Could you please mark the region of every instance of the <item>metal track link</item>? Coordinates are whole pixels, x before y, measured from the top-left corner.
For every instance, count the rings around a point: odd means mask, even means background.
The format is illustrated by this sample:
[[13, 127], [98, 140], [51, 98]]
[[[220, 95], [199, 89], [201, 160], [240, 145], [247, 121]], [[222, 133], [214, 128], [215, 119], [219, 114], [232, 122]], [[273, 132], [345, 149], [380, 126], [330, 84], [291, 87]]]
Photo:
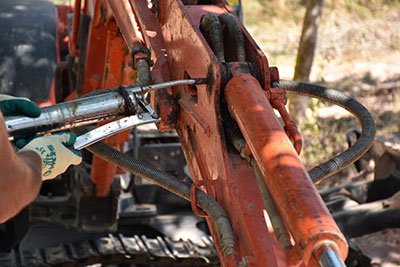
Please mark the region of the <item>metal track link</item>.
[[211, 237], [207, 236], [197, 243], [190, 240], [185, 240], [173, 241], [168, 238], [159, 236], [152, 238], [136, 235], [127, 237], [121, 234], [109, 234], [105, 236], [95, 239], [84, 239], [78, 242], [68, 243], [42, 248], [35, 248], [31, 250], [26, 250], [20, 251], [14, 250], [9, 253], [0, 253], [0, 266], [20, 267], [57, 266], [84, 266], [98, 263], [107, 264], [136, 263], [136, 265], [167, 266], [219, 266], [219, 262], [217, 253], [212, 242]]

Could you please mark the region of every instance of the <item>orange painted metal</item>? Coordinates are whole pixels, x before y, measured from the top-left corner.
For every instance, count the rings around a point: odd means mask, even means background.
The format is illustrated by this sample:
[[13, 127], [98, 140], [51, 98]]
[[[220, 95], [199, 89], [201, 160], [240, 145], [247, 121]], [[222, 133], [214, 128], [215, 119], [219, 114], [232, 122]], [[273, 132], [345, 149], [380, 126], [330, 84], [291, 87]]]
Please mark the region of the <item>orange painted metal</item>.
[[[106, 69], [106, 63], [107, 55], [106, 53], [108, 45], [108, 32], [109, 30], [106, 25], [100, 23], [101, 10], [101, 5], [100, 1], [93, 1], [94, 8], [94, 12], [92, 15], [92, 21], [89, 30], [86, 59], [86, 67], [84, 75], [84, 79], [82, 88], [82, 92], [78, 92], [78, 94], [83, 95], [87, 94], [95, 90], [102, 88]], [[116, 172], [116, 167], [113, 165], [94, 156], [92, 162], [91, 177], [94, 184], [96, 184], [96, 196], [102, 197], [107, 195]], [[108, 139], [106, 142], [110, 142]]]
[[198, 180], [192, 184], [190, 191], [190, 195], [191, 207], [194, 214], [200, 217], [207, 217], [207, 214], [199, 209], [197, 205], [197, 196], [196, 192], [201, 186], [205, 185], [205, 182], [201, 180]]
[[79, 50], [77, 46], [77, 39], [79, 28], [81, 12], [81, 0], [76, 0], [74, 6], [74, 11], [72, 29], [71, 40], [69, 44], [70, 53], [73, 57], [78, 55], [79, 54]]
[[[116, 87], [122, 84], [135, 84], [135, 78], [133, 78], [135, 72], [132, 68], [128, 66], [130, 58], [129, 54], [129, 50], [126, 46], [125, 43], [114, 22], [113, 24], [108, 24], [106, 57], [105, 62], [105, 70], [101, 88], [111, 88]], [[115, 177], [117, 170], [114, 165], [111, 164], [95, 157], [93, 163], [95, 167], [92, 168], [92, 178], [96, 185], [96, 195], [100, 197], [108, 195], [110, 187]], [[129, 131], [107, 138], [106, 143], [121, 151], [122, 147], [121, 145], [128, 141]]]
[[[219, 14], [226, 12], [224, 5], [194, 6], [183, 6], [180, 1], [166, 0], [161, 3], [166, 6], [160, 8], [160, 17], [166, 49], [170, 65], [171, 79], [178, 79], [192, 77], [203, 77], [210, 76], [211, 83], [207, 85], [201, 85], [193, 87], [181, 86], [174, 88], [175, 97], [179, 100], [179, 110], [176, 128], [179, 134], [193, 180], [204, 185], [206, 192], [216, 199], [226, 210], [231, 220], [237, 242], [238, 255], [233, 258], [226, 259], [219, 248], [219, 254], [222, 266], [233, 266], [241, 262], [247, 262], [252, 266], [285, 266], [287, 262], [287, 257], [280, 247], [271, 227], [267, 224], [263, 214], [263, 207], [261, 194], [258, 188], [253, 169], [238, 154], [229, 149], [225, 139], [223, 120], [220, 112], [221, 80], [221, 71], [219, 63], [199, 30], [200, 18], [209, 12]], [[259, 56], [252, 39], [246, 39], [248, 43], [253, 45], [249, 47], [249, 60], [256, 63]], [[208, 220], [215, 241], [217, 237], [212, 222]], [[267, 77], [268, 73], [263, 71]]]
[[[168, 63], [164, 35], [162, 28], [163, 23], [160, 22], [162, 14], [159, 19], [154, 13], [149, 10], [148, 5], [148, 1], [144, 0], [129, 0], [133, 9], [136, 20], [137, 19], [140, 29], [143, 34], [143, 39], [147, 48], [150, 49], [151, 55], [151, 59], [154, 64], [152, 67], [151, 73], [152, 81], [157, 83], [171, 80], [170, 71], [171, 71], [170, 66]], [[150, 101], [153, 107], [155, 107], [162, 121], [156, 125], [160, 131], [169, 131], [174, 130], [176, 123], [176, 105], [172, 96], [172, 91], [170, 87], [163, 90], [158, 90], [150, 93]], [[160, 5], [161, 5], [167, 1], [159, 1]]]
[[60, 63], [60, 56], [62, 52], [64, 52], [68, 51], [68, 44], [69, 40], [68, 31], [68, 14], [73, 10], [71, 6], [67, 5], [57, 5], [56, 8], [57, 13], [56, 11], [57, 19], [56, 17], [57, 25], [56, 36], [57, 42], [56, 40], [57, 52], [57, 63]]
[[[315, 247], [326, 241], [336, 244], [342, 256], [346, 257], [347, 247], [344, 239], [312, 184], [287, 135], [280, 125], [273, 112], [267, 96], [272, 78], [267, 59], [243, 26], [247, 60], [256, 69], [258, 81], [248, 74], [236, 74], [225, 89], [232, 114], [238, 123], [247, 142], [247, 151], [255, 157], [268, 187], [288, 230], [293, 237], [294, 247], [289, 251], [283, 250], [278, 242], [268, 217], [264, 213], [263, 201], [253, 169], [231, 146], [226, 137], [227, 129], [222, 115], [224, 91], [222, 84], [222, 69], [220, 64], [200, 31], [200, 20], [206, 13], [222, 14], [231, 10], [222, 0], [215, 0], [213, 5], [183, 5], [181, 0], [159, 0], [158, 16], [151, 11], [146, 0], [85, 0], [85, 11], [91, 18], [87, 45], [85, 77], [81, 94], [86, 94], [94, 90], [135, 83], [134, 72], [128, 65], [132, 46], [138, 42], [151, 51], [151, 59], [154, 63], [151, 72], [153, 82], [163, 82], [175, 79], [209, 77], [210, 83], [206, 85], [188, 86], [179, 86], [151, 93], [150, 100], [162, 119], [158, 126], [161, 131], [176, 129], [179, 134], [184, 152], [196, 187], [201, 185], [207, 193], [217, 200], [226, 211], [231, 221], [239, 254], [226, 258], [216, 243], [222, 266], [236, 266], [239, 262], [253, 266], [289, 266], [316, 265], [312, 255]], [[92, 164], [92, 178], [96, 185], [96, 196], [106, 196], [117, 170], [114, 166], [94, 157]], [[107, 139], [107, 143], [120, 150], [127, 137], [127, 133]], [[214, 240], [219, 240], [213, 223], [207, 218]]]
[[[148, 1], [144, 0], [137, 0], [133, 1], [127, 0], [108, 0], [103, 5], [103, 10], [107, 21], [114, 20], [116, 21], [127, 46], [130, 50], [134, 45], [139, 44], [149, 49], [151, 53], [151, 60], [153, 64], [151, 73], [152, 81], [156, 83], [170, 80], [168, 61], [165, 52], [165, 48], [163, 36], [159, 21], [155, 14], [150, 11], [148, 7]], [[151, 92], [151, 98], [152, 106], [157, 107], [157, 111], [161, 118], [161, 122], [157, 125], [160, 131], [169, 131], [174, 129], [176, 115], [172, 97], [172, 92], [170, 88], [166, 88], [168, 89]], [[135, 60], [142, 59], [146, 55], [142, 53], [135, 54]]]
[[250, 75], [241, 73], [236, 73], [226, 86], [225, 93], [229, 109], [238, 124], [245, 139], [264, 177], [265, 182], [271, 193], [273, 199], [287, 227], [295, 242], [295, 246], [300, 247], [306, 266], [318, 266], [313, 256], [314, 250], [321, 244], [325, 242], [336, 245], [343, 260], [347, 255], [347, 245], [345, 239], [324, 204], [285, 132], [279, 123], [267, 98], [258, 81]]
[[[99, 89], [116, 87], [123, 84], [128, 84], [130, 85], [135, 83], [134, 70], [129, 65], [130, 56], [128, 47], [125, 43], [123, 36], [119, 33], [119, 28], [114, 20], [102, 21], [102, 9], [104, 8], [101, 1], [93, 1], [92, 6], [94, 7], [92, 17], [92, 22], [89, 29], [89, 35], [87, 49], [86, 67], [84, 75], [85, 78], [81, 94], [86, 94]], [[91, 176], [92, 180], [96, 185], [96, 196], [100, 197], [104, 197], [108, 195], [110, 188], [118, 169], [113, 165], [94, 156], [92, 162]], [[128, 139], [129, 132], [125, 132], [109, 138], [103, 141], [119, 150], [122, 150], [123, 145]], [[124, 13], [128, 14], [129, 10]]]
[[295, 149], [298, 154], [300, 154], [303, 146], [303, 141], [299, 131], [298, 131], [296, 123], [292, 120], [286, 108], [287, 99], [285, 91], [276, 88], [272, 88], [268, 91], [266, 91], [267, 95], [272, 107], [278, 111], [284, 123], [284, 128], [287, 134], [293, 143]]
[[[266, 94], [271, 104], [274, 109], [278, 110], [283, 121], [285, 125], [284, 128], [289, 137], [293, 143], [294, 146], [297, 153], [300, 155], [303, 145], [303, 141], [300, 133], [295, 122], [291, 118], [286, 108], [287, 100], [287, 96], [285, 91], [281, 89], [277, 88], [270, 88], [266, 90]], [[279, 77], [279, 70], [275, 67], [271, 67], [269, 68], [271, 76], [271, 83], [275, 82], [279, 82], [280, 78]]]
[[100, 23], [101, 11], [101, 2], [97, 0], [93, 2], [94, 8], [94, 13], [90, 15], [92, 21], [90, 25], [88, 37], [87, 50], [85, 64], [86, 62], [83, 85], [82, 88], [82, 92], [78, 92], [81, 96], [89, 93], [95, 90], [102, 88], [102, 83], [105, 72], [105, 62], [107, 57], [106, 53], [107, 47], [108, 29], [105, 25]]
[[112, 13], [110, 14], [116, 21], [128, 47], [130, 47], [138, 43], [141, 44], [143, 43], [143, 37], [138, 25], [135, 19], [132, 8], [128, 0], [120, 0], [118, 1], [109, 1], [107, 2], [111, 9]]

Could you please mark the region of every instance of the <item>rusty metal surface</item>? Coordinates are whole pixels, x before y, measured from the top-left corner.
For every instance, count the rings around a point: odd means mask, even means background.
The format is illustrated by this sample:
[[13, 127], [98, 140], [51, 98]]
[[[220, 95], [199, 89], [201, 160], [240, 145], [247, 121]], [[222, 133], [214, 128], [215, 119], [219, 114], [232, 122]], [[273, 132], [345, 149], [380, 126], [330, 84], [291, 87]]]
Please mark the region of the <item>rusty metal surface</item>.
[[[170, 67], [168, 63], [162, 28], [162, 23], [160, 23], [159, 19], [148, 7], [148, 2], [144, 0], [130, 0], [133, 9], [139, 25], [143, 34], [144, 42], [151, 52], [151, 60], [155, 63], [152, 68], [151, 75], [153, 82], [163, 82], [171, 80], [170, 71]], [[166, 131], [173, 130], [176, 123], [176, 106], [173, 101], [171, 88], [151, 93], [151, 103], [160, 116], [161, 121], [157, 126], [162, 131]]]
[[[134, 83], [134, 70], [128, 66], [132, 58], [130, 51], [132, 44], [139, 41], [150, 50], [153, 65], [151, 74], [153, 82], [161, 82], [178, 79], [187, 79], [199, 77], [209, 77], [209, 85], [182, 85], [150, 94], [151, 103], [161, 118], [158, 128], [163, 131], [177, 128], [193, 180], [226, 209], [234, 229], [238, 254], [225, 259], [220, 246], [215, 244], [223, 266], [246, 265], [263, 266], [268, 262], [269, 266], [297, 266], [303, 262], [313, 265], [312, 254], [318, 242], [329, 240], [338, 244], [342, 257], [346, 256], [347, 248], [343, 237], [327, 211], [307, 175], [287, 135], [279, 125], [262, 89], [269, 90], [271, 77], [267, 59], [238, 19], [225, 13], [232, 11], [223, 1], [214, 1], [214, 5], [185, 5], [179, 0], [152, 1], [158, 4], [156, 13], [148, 8], [148, 0], [110, 1], [91, 0], [86, 11], [92, 18], [89, 34], [83, 93], [98, 89], [114, 87], [123, 84]], [[230, 99], [231, 109], [249, 146], [248, 151], [254, 155], [280, 213], [296, 244], [295, 248], [288, 252], [283, 250], [275, 236], [268, 216], [264, 217], [262, 196], [258, 188], [254, 171], [226, 141], [227, 128], [222, 114], [224, 93], [223, 88], [234, 72], [251, 72], [258, 80], [257, 84], [241, 76], [239, 81], [230, 82], [228, 88], [235, 91], [227, 94], [239, 95], [236, 100]], [[202, 15], [213, 13], [229, 30], [222, 33], [229, 36], [230, 32], [236, 32], [233, 40], [244, 44], [231, 49], [226, 41], [223, 52], [228, 63], [224, 65], [217, 59], [200, 29]], [[92, 179], [96, 183], [97, 196], [106, 196], [116, 171], [114, 166], [94, 157], [92, 164]], [[106, 140], [108, 144], [120, 149], [127, 138], [127, 133]], [[261, 101], [265, 112], [248, 112], [249, 108], [258, 108], [257, 101]], [[214, 240], [218, 240], [214, 225], [208, 220]], [[259, 94], [263, 95], [259, 100], [252, 98]], [[235, 107], [240, 109], [239, 115], [234, 112]]]
[[[160, 6], [160, 14], [166, 48], [168, 52], [171, 69], [171, 75], [173, 79], [181, 78], [210, 76], [211, 82], [208, 86], [200, 85], [193, 87], [186, 86], [178, 87], [174, 92], [179, 99], [179, 112], [177, 128], [194, 181], [204, 181], [207, 193], [211, 194], [225, 208], [229, 215], [234, 228], [239, 253], [235, 259], [224, 259], [220, 253], [223, 265], [230, 266], [240, 261], [261, 266], [266, 262], [273, 266], [284, 266], [286, 261], [285, 256], [279, 248], [278, 243], [264, 219], [261, 195], [257, 189], [255, 176], [252, 169], [238, 155], [228, 152], [223, 131], [222, 117], [219, 112], [220, 98], [220, 67], [217, 59], [200, 33], [200, 20], [203, 15], [210, 12], [218, 15], [227, 11], [221, 6], [189, 6], [185, 7], [178, 1], [163, 1], [164, 6]], [[211, 224], [212, 233], [215, 233]]]

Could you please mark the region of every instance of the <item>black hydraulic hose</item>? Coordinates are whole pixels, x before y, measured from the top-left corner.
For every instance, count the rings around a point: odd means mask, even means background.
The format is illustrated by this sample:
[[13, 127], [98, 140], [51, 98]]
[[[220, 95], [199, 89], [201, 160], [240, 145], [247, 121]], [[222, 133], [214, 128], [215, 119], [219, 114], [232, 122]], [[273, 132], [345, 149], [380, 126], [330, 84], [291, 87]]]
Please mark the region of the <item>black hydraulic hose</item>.
[[149, 64], [146, 59], [141, 59], [136, 63], [137, 77], [138, 77], [137, 80], [136, 85], [141, 86], [149, 85], [151, 83], [151, 79], [150, 68]]
[[[159, 186], [189, 201], [190, 201], [190, 185], [179, 181], [176, 177], [172, 176], [165, 172], [159, 170], [145, 162], [133, 158], [103, 143], [99, 142], [85, 148], [98, 157], [119, 167], [135, 175], [151, 180]], [[201, 190], [196, 190], [197, 204], [203, 211], [205, 211], [213, 222], [218, 235], [218, 241], [225, 256], [233, 255], [236, 254], [235, 242], [233, 232], [229, 218], [224, 209], [212, 198]]]
[[200, 27], [201, 31], [205, 34], [206, 38], [210, 40], [210, 43], [214, 52], [217, 57], [219, 62], [225, 62], [225, 56], [223, 40], [223, 36], [221, 24], [218, 18], [218, 16], [212, 13], [208, 13], [202, 17]]
[[362, 129], [360, 137], [350, 148], [331, 159], [315, 167], [308, 172], [313, 182], [317, 183], [345, 168], [365, 154], [371, 146], [375, 136], [375, 124], [372, 116], [368, 110], [360, 103], [356, 100], [344, 94], [337, 90], [317, 85], [300, 82], [281, 80], [281, 81], [273, 83], [273, 87], [280, 88], [289, 92], [306, 96], [310, 96], [331, 102], [344, 108], [357, 117], [361, 124]]
[[228, 13], [224, 13], [220, 15], [219, 14], [219, 19], [224, 29], [225, 26], [227, 30], [229, 35], [229, 38], [232, 38], [231, 43], [228, 44], [230, 45], [235, 45], [236, 61], [241, 62], [246, 62], [246, 54], [244, 38], [242, 30], [240, 26], [240, 25], [232, 14]]

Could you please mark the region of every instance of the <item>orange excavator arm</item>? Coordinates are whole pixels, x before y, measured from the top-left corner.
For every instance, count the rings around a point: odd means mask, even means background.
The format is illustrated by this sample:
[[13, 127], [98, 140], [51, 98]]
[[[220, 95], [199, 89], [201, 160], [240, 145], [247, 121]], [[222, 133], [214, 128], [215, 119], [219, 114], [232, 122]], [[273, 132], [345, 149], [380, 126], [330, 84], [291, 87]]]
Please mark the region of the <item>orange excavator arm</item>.
[[[223, 0], [198, 1], [164, 0], [77, 0], [75, 7], [69, 51], [82, 67], [78, 73], [78, 87], [67, 96], [66, 100], [93, 93], [97, 89], [118, 87], [117, 91], [110, 92], [107, 96], [112, 98], [114, 117], [123, 112], [133, 114], [137, 106], [149, 113], [136, 113], [136, 120], [156, 123], [160, 131], [177, 130], [192, 178], [190, 185], [175, 182], [174, 178], [146, 165], [136, 165], [129, 161], [121, 159], [124, 144], [128, 139], [129, 132], [120, 133], [88, 148], [93, 154], [91, 178], [96, 185], [96, 197], [107, 196], [116, 173], [127, 170], [150, 179], [176, 194], [191, 201], [194, 214], [206, 217], [222, 266], [343, 266], [349, 249], [346, 240], [328, 211], [313, 182], [331, 174], [360, 157], [370, 146], [374, 133], [364, 134], [354, 146], [357, 153], [346, 153], [335, 159], [308, 173], [299, 157], [302, 146], [301, 136], [286, 110], [286, 90], [309, 94], [332, 101], [342, 106], [351, 105], [350, 110], [358, 113], [364, 127], [373, 125], [368, 112], [360, 104], [336, 92], [306, 85], [280, 82], [278, 68], [269, 66], [267, 59], [229, 5]], [[76, 107], [74, 115], [88, 100], [83, 98], [67, 107]], [[101, 105], [109, 104], [107, 99], [94, 95]], [[83, 35], [87, 41], [81, 46]], [[120, 85], [136, 85], [136, 87], [124, 87]], [[156, 91], [153, 84], [160, 84]]]

